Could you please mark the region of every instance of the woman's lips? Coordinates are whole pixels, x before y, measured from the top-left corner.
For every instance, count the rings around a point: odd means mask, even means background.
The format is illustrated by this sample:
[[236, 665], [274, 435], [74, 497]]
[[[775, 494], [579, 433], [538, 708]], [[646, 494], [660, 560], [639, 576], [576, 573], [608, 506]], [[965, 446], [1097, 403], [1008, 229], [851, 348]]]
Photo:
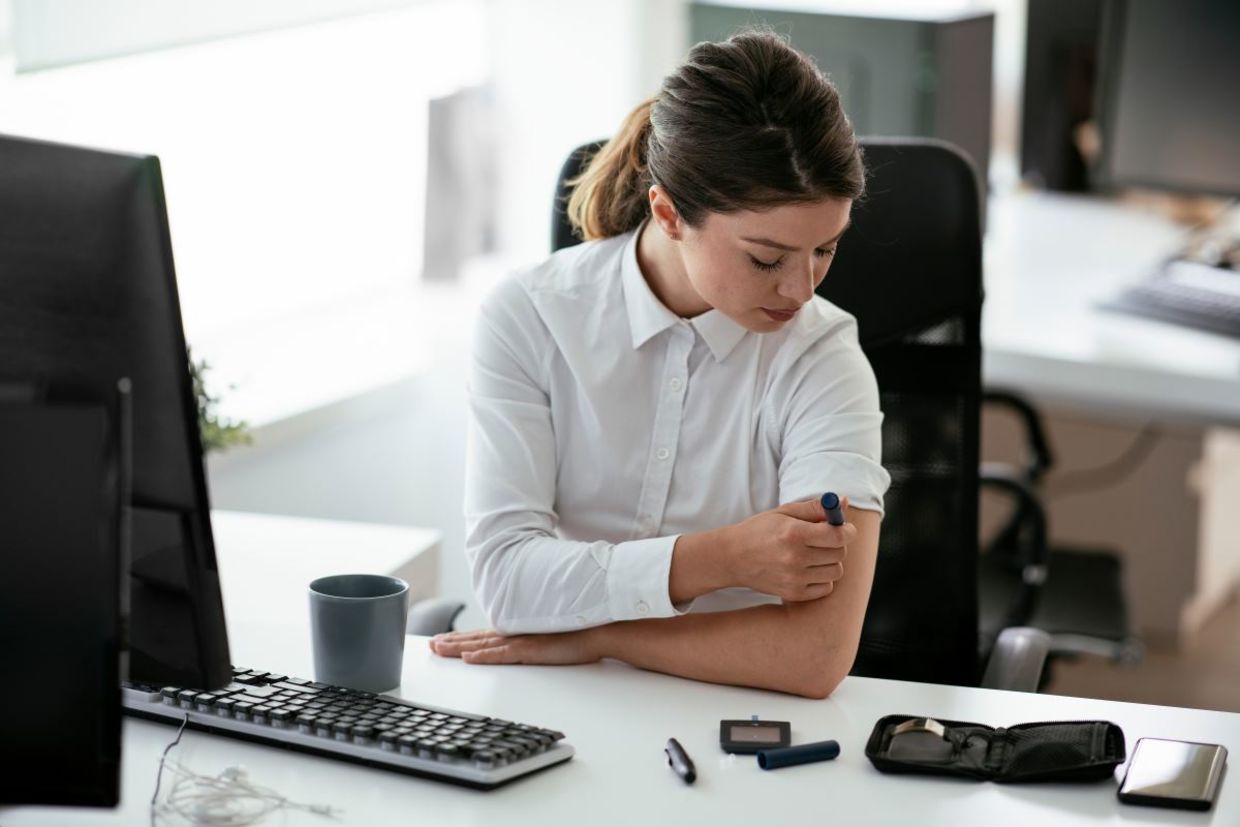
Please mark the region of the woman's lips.
[[761, 309], [772, 319], [778, 321], [785, 322], [793, 318], [798, 310], [782, 311], [772, 310], [765, 307]]

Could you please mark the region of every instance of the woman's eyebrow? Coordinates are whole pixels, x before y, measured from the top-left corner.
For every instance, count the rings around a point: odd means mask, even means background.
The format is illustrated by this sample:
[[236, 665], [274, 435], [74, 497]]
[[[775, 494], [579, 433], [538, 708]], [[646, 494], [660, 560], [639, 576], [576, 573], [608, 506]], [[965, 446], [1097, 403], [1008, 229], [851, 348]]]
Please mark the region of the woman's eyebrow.
[[[777, 249], [790, 252], [794, 252], [799, 251], [797, 247], [781, 243], [770, 239], [760, 238], [742, 237], [742, 241], [750, 242]], [[817, 246], [820, 248], [829, 245], [838, 241], [851, 225], [851, 220], [837, 235]]]

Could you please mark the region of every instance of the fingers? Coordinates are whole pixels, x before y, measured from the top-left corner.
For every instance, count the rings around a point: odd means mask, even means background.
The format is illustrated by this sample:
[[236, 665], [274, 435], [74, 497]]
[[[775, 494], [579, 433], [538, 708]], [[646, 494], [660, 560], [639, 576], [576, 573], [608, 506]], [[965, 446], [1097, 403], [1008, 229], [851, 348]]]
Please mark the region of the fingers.
[[801, 555], [801, 562], [804, 567], [809, 569], [843, 563], [847, 557], [847, 549], [843, 546], [838, 548], [810, 548], [804, 549]]
[[834, 526], [824, 523], [804, 527], [800, 530], [802, 540], [806, 546], [816, 548], [842, 548], [847, 546], [856, 538], [857, 532], [856, 526], [852, 523], [846, 523], [840, 526]]
[[463, 657], [465, 654], [503, 645], [513, 639], [500, 635], [492, 630], [478, 630], [478, 631], [437, 635], [429, 641], [430, 648], [435, 654], [446, 657]]
[[818, 498], [812, 498], [805, 500], [783, 504], [774, 510], [778, 513], [803, 521], [817, 523], [826, 522], [826, 514]]
[[507, 644], [486, 647], [464, 653], [460, 658], [465, 662], [471, 664], [506, 664], [519, 663], [520, 659], [514, 646]]
[[830, 595], [834, 589], [834, 583], [829, 582], [827, 583], [817, 583], [809, 585], [802, 589], [794, 596], [785, 596], [783, 599], [788, 602], [807, 602], [824, 598]]
[[[819, 497], [814, 497], [803, 500], [782, 504], [773, 511], [807, 522], [822, 523], [828, 519]], [[846, 495], [840, 497], [841, 508], [844, 514], [847, 515], [849, 506], [849, 499]]]
[[429, 644], [432, 651], [441, 657], [456, 657], [469, 664], [513, 664], [523, 662], [523, 636], [508, 637], [489, 629], [466, 632], [440, 634], [431, 638]]
[[811, 585], [817, 585], [831, 583], [842, 579], [844, 575], [844, 566], [842, 562], [838, 562], [827, 565], [810, 567], [809, 576], [811, 579]]

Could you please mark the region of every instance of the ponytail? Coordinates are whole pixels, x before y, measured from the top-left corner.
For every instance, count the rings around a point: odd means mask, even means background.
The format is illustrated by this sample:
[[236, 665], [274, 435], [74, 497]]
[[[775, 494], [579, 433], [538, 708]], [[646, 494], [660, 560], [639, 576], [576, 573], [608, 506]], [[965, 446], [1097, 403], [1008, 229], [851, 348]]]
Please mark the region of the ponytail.
[[636, 229], [649, 214], [648, 191], [655, 182], [665, 190], [685, 224], [698, 228], [708, 215], [834, 198], [858, 200], [865, 192], [865, 164], [851, 125], [841, 106], [837, 89], [812, 61], [775, 33], [760, 30], [742, 32], [722, 42], [702, 42], [691, 48], [686, 63], [665, 78], [657, 97], [640, 104], [626, 119], [618, 134], [596, 154], [582, 174], [572, 181], [567, 213], [577, 233], [587, 240], [617, 236]]
[[573, 189], [567, 205], [567, 214], [576, 232], [586, 240], [611, 237], [636, 229], [648, 214], [648, 188], [653, 184], [647, 162], [647, 145], [651, 131], [650, 113], [656, 99], [652, 98], [640, 104], [628, 115], [617, 134], [598, 151], [581, 175], [568, 182]]

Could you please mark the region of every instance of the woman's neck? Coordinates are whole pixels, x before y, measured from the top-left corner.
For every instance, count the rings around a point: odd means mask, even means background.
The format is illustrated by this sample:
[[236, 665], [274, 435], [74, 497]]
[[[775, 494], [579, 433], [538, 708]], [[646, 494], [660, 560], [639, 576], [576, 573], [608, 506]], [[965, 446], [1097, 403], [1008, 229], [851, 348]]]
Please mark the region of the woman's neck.
[[648, 220], [639, 231], [637, 255], [640, 270], [650, 288], [658, 300], [679, 317], [691, 318], [712, 309], [703, 300], [690, 282], [685, 269], [678, 242], [671, 241], [656, 224]]

